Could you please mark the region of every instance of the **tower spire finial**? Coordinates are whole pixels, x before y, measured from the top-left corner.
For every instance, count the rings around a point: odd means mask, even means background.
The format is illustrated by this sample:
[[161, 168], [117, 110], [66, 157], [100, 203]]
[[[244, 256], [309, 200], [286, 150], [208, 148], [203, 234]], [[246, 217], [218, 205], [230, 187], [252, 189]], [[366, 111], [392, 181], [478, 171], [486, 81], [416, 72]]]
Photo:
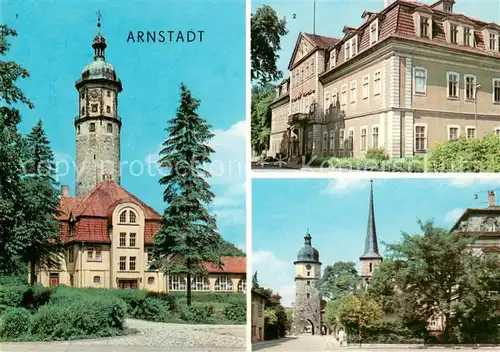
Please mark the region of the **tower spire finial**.
[[92, 46], [94, 49], [94, 60], [105, 60], [105, 49], [107, 45], [106, 44], [105, 38], [102, 36], [101, 31], [101, 21], [102, 15], [99, 9], [96, 14], [97, 18], [97, 24], [98, 32], [96, 36], [94, 38]]
[[100, 23], [102, 15], [100, 11], [100, 9], [98, 9], [96, 16], [97, 14], [97, 22], [98, 32], [100, 35], [100, 31], [101, 23]]
[[373, 257], [377, 258], [381, 257], [379, 252], [375, 221], [374, 207], [373, 190], [373, 180], [370, 180], [370, 192], [369, 209], [367, 229], [365, 245], [365, 251], [362, 257], [369, 258], [373, 258]]

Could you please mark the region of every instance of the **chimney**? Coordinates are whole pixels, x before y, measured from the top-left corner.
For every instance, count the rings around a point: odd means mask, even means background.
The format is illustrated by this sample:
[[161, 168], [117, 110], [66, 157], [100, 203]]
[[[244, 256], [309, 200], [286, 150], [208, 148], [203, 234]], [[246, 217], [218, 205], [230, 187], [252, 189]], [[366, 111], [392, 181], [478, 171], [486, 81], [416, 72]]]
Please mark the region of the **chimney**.
[[103, 176], [103, 180], [106, 181], [111, 181], [112, 179], [112, 178], [111, 174], [104, 174]]
[[391, 0], [385, 0], [385, 4], [384, 8], [386, 8], [390, 6], [391, 2]]
[[496, 198], [495, 191], [488, 191], [488, 205], [489, 207], [493, 207], [496, 206]]
[[62, 197], [69, 197], [69, 185], [62, 185], [61, 188], [61, 193]]

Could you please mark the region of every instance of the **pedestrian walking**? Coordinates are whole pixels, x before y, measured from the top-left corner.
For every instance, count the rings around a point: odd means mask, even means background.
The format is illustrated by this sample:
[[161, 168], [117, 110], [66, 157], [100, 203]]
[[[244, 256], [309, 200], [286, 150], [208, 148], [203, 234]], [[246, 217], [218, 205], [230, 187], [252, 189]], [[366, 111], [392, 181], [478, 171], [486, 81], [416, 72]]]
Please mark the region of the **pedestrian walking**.
[[339, 338], [340, 346], [343, 347], [344, 345], [347, 346], [347, 335], [343, 328], [339, 332]]

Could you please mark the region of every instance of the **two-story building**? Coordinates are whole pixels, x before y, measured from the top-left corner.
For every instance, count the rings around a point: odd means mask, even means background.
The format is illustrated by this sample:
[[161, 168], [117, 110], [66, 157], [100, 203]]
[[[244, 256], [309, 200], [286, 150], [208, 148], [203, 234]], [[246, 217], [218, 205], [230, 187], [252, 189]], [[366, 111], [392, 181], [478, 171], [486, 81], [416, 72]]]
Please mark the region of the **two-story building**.
[[252, 343], [262, 341], [264, 341], [264, 331], [265, 321], [264, 312], [267, 299], [264, 295], [257, 290], [251, 289], [251, 298], [252, 302], [251, 309], [251, 339]]
[[[408, 0], [396, 0], [377, 13], [365, 11], [362, 15], [363, 22], [359, 27], [343, 27], [343, 37], [339, 39], [300, 33], [290, 63], [290, 91], [288, 102], [290, 109], [286, 138], [282, 126], [277, 130], [271, 129], [272, 135], [283, 135], [282, 140], [275, 136], [275, 143], [270, 145], [269, 154], [283, 153], [289, 157], [306, 155], [362, 157], [370, 148], [383, 148], [390, 157], [396, 158], [426, 154], [428, 149], [443, 141], [464, 137], [475, 138], [489, 132], [500, 134], [500, 26], [454, 12], [455, 0], [442, 0], [430, 5]], [[270, 109], [277, 108], [284, 97], [278, 97]]]

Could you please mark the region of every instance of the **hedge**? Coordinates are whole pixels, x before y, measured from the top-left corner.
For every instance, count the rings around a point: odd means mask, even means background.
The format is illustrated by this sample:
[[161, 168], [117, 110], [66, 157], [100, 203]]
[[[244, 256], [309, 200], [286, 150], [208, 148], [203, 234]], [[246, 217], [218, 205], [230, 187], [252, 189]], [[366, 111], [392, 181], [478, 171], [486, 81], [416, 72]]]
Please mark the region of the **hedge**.
[[325, 168], [340, 169], [358, 171], [371, 171], [394, 172], [402, 172], [419, 173], [424, 172], [425, 162], [423, 157], [410, 157], [406, 158], [385, 160], [377, 159], [338, 158], [332, 157], [317, 157], [309, 164], [313, 166]]
[[0, 317], [0, 338], [12, 340], [22, 339], [25, 335], [29, 335], [30, 328], [31, 322], [31, 315], [30, 311], [24, 308], [7, 308]]

